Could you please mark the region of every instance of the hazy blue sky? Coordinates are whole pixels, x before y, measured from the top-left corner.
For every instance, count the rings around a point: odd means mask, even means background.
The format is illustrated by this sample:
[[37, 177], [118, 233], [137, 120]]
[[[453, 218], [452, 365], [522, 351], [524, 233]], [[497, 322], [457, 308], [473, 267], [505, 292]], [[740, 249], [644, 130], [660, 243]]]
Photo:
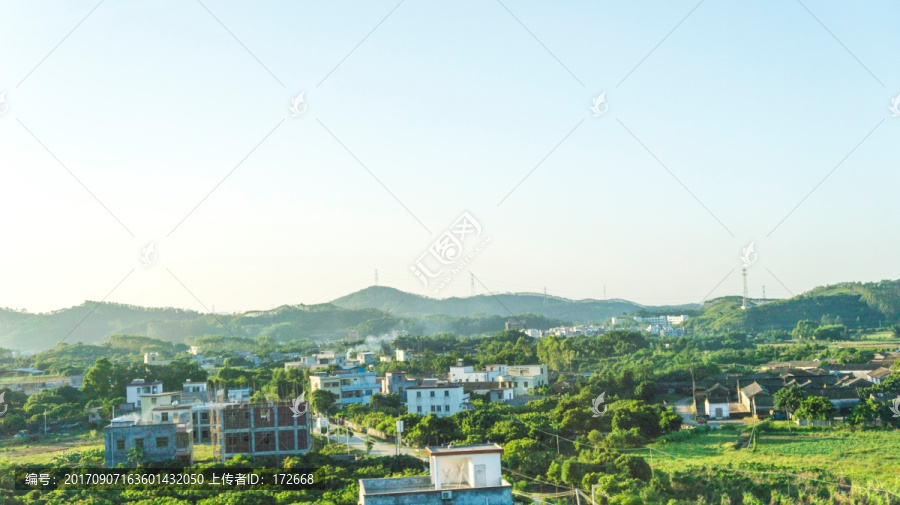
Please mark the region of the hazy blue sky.
[[[325, 301], [372, 284], [376, 267], [382, 284], [428, 295], [409, 267], [463, 211], [473, 214], [492, 241], [466, 267], [493, 291], [541, 291], [576, 298], [620, 297], [648, 304], [692, 302], [741, 291], [741, 250], [754, 240], [758, 259], [749, 269], [750, 295], [780, 297], [832, 282], [898, 278], [899, 121], [887, 108], [900, 92], [896, 4], [888, 2], [701, 2], [434, 2], [239, 2], [235, 1], [80, 1], [4, 2], [0, 22], [0, 83], [9, 109], [0, 117], [0, 306], [46, 311], [93, 300], [164, 306], [231, 311]], [[458, 275], [438, 296], [468, 295], [469, 275]], [[605, 90], [609, 109], [602, 117], [592, 117], [591, 100]], [[159, 260], [146, 269], [140, 262], [141, 249], [154, 241]], [[287, 106], [303, 90], [306, 114], [291, 118]], [[543, 159], [543, 163], [498, 206], [499, 202]]]

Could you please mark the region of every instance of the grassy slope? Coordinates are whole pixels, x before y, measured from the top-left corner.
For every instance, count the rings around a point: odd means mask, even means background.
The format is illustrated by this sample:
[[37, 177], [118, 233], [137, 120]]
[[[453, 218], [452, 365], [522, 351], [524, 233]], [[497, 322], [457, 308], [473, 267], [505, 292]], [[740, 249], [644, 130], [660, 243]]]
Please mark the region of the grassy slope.
[[878, 487], [896, 490], [900, 489], [900, 430], [885, 431], [877, 430], [853, 430], [842, 427], [830, 429], [822, 428], [798, 428], [794, 426], [789, 433], [785, 422], [776, 422], [777, 430], [763, 433], [758, 437], [756, 451], [733, 448], [739, 434], [735, 431], [714, 430], [710, 433], [675, 442], [660, 441], [651, 446], [678, 458], [655, 454], [654, 467], [665, 471], [682, 470], [699, 465], [704, 466], [719, 467], [731, 464], [737, 467], [745, 467], [749, 464], [786, 468], [791, 472], [800, 473], [811, 468], [826, 469], [836, 476], [845, 475], [858, 484], [868, 481]]

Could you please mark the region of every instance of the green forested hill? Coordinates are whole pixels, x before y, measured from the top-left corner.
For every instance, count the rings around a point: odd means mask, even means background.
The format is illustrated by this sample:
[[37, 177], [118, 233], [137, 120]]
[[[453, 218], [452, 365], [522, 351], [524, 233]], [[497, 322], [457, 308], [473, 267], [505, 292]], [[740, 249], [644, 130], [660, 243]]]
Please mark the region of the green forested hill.
[[123, 304], [86, 302], [81, 305], [48, 313], [36, 314], [0, 309], [0, 347], [28, 351], [52, 348], [61, 340], [91, 344], [103, 342], [112, 334], [141, 335], [181, 344], [186, 338], [213, 335], [246, 337], [269, 336], [276, 340], [341, 336], [353, 328], [364, 335], [386, 333], [393, 329], [404, 329], [414, 334], [445, 332], [468, 335], [500, 331], [511, 314], [523, 320], [528, 327], [544, 329], [566, 323], [595, 323], [625, 313], [687, 313], [693, 316], [686, 325], [696, 333], [714, 334], [734, 331], [759, 332], [774, 329], [791, 330], [800, 319], [839, 319], [848, 328], [869, 328], [897, 324], [900, 320], [900, 281], [882, 281], [873, 283], [844, 283], [816, 288], [791, 299], [770, 301], [752, 300], [750, 310], [740, 310], [740, 297], [725, 297], [709, 301], [701, 308], [694, 305], [652, 307], [622, 300], [574, 300], [537, 294], [514, 294], [482, 295], [465, 298], [433, 299], [385, 287], [370, 287], [325, 304], [284, 306], [271, 310], [228, 315], [214, 315], [173, 308], [147, 308]]
[[390, 287], [373, 286], [331, 301], [336, 306], [356, 309], [373, 308], [403, 316], [442, 315], [456, 317], [466, 317], [476, 313], [505, 317], [511, 314], [539, 314], [547, 318], [578, 323], [589, 323], [602, 322], [610, 317], [645, 309], [678, 312], [696, 308], [696, 304], [676, 306], [649, 307], [632, 302], [618, 299], [608, 300], [577, 300], [532, 293], [508, 293], [493, 295], [479, 295], [463, 298], [436, 299], [401, 291]]
[[873, 283], [843, 283], [816, 288], [790, 299], [769, 301], [751, 300], [749, 310], [741, 310], [741, 297], [724, 297], [709, 301], [700, 309], [696, 311], [693, 318], [686, 323], [687, 327], [699, 333], [719, 333], [731, 331], [745, 331], [754, 333], [777, 329], [790, 330], [796, 326], [797, 321], [805, 319], [820, 321], [823, 317], [831, 321], [837, 320], [849, 328], [870, 328], [888, 326], [900, 323], [900, 281], [881, 281]]

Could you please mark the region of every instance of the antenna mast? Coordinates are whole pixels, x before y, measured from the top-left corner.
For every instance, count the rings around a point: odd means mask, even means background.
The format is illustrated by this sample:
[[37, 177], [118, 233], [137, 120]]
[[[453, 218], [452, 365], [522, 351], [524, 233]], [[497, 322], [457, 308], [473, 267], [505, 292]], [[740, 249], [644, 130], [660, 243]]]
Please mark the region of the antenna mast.
[[470, 271], [470, 296], [474, 296], [476, 295], [474, 274]]

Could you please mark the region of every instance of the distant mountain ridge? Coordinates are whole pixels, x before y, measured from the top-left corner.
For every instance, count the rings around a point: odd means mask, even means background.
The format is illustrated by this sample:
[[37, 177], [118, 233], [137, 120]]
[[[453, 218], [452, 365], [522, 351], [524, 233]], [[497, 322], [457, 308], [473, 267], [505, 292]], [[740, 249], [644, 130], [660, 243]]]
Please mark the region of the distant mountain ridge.
[[900, 279], [869, 283], [848, 282], [815, 288], [804, 294], [785, 300], [752, 300], [749, 309], [742, 311], [740, 297], [724, 297], [708, 301], [703, 305], [647, 306], [624, 300], [576, 300], [531, 293], [507, 293], [459, 298], [435, 299], [387, 287], [373, 286], [322, 304], [283, 306], [269, 310], [230, 315], [210, 314], [176, 308], [148, 308], [122, 304], [89, 302], [41, 315], [0, 308], [0, 347], [16, 350], [33, 351], [55, 347], [58, 342], [94, 344], [105, 342], [113, 334], [141, 335], [173, 342], [209, 335], [248, 337], [267, 336], [280, 341], [296, 339], [329, 339], [346, 337], [348, 330], [357, 330], [361, 336], [385, 334], [396, 328], [415, 333], [451, 332], [470, 335], [499, 331], [512, 315], [521, 320], [529, 327], [543, 329], [562, 324], [599, 323], [621, 314], [688, 314], [693, 317], [685, 324], [694, 333], [719, 334], [732, 331], [755, 333], [773, 329], [792, 329], [800, 319], [838, 320], [850, 328], [884, 327], [900, 323]]
[[[543, 329], [562, 324], [602, 322], [611, 316], [642, 310], [664, 310], [670, 307], [648, 307], [623, 300], [576, 300], [530, 293], [483, 295], [466, 298], [433, 299], [387, 287], [372, 286], [324, 304], [283, 306], [271, 310], [251, 311], [235, 315], [207, 314], [189, 310], [169, 308], [147, 308], [125, 304], [86, 302], [80, 305], [42, 314], [27, 313], [0, 308], [0, 346], [16, 350], [36, 350], [54, 347], [60, 341], [94, 344], [104, 342], [113, 334], [140, 335], [175, 342], [183, 342], [185, 338], [213, 335], [252, 337], [263, 335], [279, 340], [337, 337], [355, 329], [363, 336], [388, 332], [393, 329], [404, 329], [412, 333], [453, 332], [464, 334], [476, 334], [501, 330], [510, 316], [517, 316], [531, 327]], [[689, 310], [697, 305], [671, 306], [674, 311]]]
[[455, 317], [465, 317], [475, 314], [506, 316], [521, 314], [538, 314], [546, 317], [580, 324], [602, 322], [610, 317], [643, 310], [675, 312], [699, 309], [699, 304], [691, 304], [667, 306], [646, 306], [621, 299], [603, 300], [584, 299], [578, 300], [533, 293], [502, 293], [494, 295], [479, 295], [462, 298], [457, 297], [438, 299], [405, 292], [390, 287], [372, 286], [336, 299], [330, 302], [337, 306], [351, 309], [372, 308], [401, 316], [418, 316], [438, 314]]

